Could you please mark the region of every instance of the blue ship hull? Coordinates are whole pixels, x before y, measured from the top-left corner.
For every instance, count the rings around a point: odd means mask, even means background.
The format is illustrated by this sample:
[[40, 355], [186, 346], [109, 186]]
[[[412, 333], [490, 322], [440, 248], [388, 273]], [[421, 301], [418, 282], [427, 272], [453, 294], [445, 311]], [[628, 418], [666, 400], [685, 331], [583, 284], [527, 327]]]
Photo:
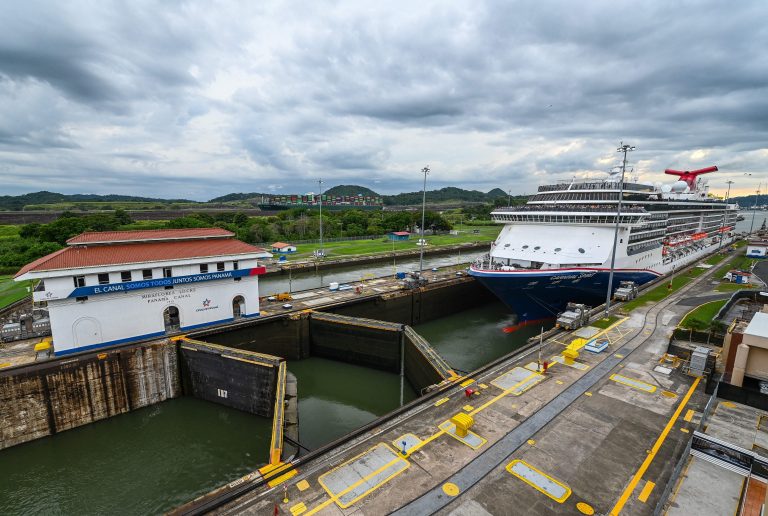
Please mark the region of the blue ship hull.
[[[605, 302], [609, 273], [605, 270], [592, 270], [586, 269], [547, 273], [532, 273], [485, 271], [470, 269], [469, 274], [473, 276], [492, 292], [518, 316], [518, 324], [532, 323], [536, 321], [554, 318], [563, 311], [568, 302], [584, 303], [590, 306], [596, 306]], [[614, 272], [613, 290], [617, 289], [620, 281], [633, 281], [639, 285], [659, 277], [658, 273], [645, 270], [618, 270]]]

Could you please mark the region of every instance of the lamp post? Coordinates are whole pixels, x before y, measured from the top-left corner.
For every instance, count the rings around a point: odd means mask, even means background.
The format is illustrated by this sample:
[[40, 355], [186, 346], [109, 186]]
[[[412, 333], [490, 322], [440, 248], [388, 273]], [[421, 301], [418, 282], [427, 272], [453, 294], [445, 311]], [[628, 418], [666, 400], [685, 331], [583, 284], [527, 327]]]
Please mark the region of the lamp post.
[[323, 183], [322, 179], [318, 179], [320, 193], [319, 194], [319, 216], [320, 220], [319, 229], [320, 247], [317, 258], [324, 256], [323, 245], [323, 232], [322, 209], [322, 183]]
[[635, 150], [635, 147], [622, 142], [616, 152], [623, 152], [623, 158], [619, 194], [613, 244], [611, 256], [611, 261], [605, 305], [605, 317], [608, 317], [609, 313], [611, 299], [613, 278], [614, 273], [616, 250], [617, 246], [619, 225], [623, 195], [623, 186], [627, 163], [627, 153]]
[[728, 215], [728, 204], [727, 202], [729, 198], [730, 187], [734, 182], [730, 180], [727, 180], [728, 187], [725, 199], [726, 203], [725, 209], [723, 215], [722, 222], [720, 230], [720, 238], [718, 248], [718, 252], [722, 246], [725, 229], [726, 220]]
[[508, 192], [508, 207], [511, 207], [511, 189], [509, 189]]
[[425, 214], [426, 185], [427, 176], [430, 171], [429, 167], [427, 166], [422, 169], [424, 175], [423, 190], [422, 211], [422, 215], [420, 231], [421, 235], [420, 240], [420, 249], [419, 272], [419, 277], [421, 278], [423, 271], [423, 258], [425, 243], [424, 236]]
[[760, 182], [756, 191], [756, 195], [755, 199], [753, 203], [753, 210], [752, 219], [750, 227], [749, 235], [751, 235], [753, 230], [755, 218], [757, 200], [758, 200], [760, 193]]

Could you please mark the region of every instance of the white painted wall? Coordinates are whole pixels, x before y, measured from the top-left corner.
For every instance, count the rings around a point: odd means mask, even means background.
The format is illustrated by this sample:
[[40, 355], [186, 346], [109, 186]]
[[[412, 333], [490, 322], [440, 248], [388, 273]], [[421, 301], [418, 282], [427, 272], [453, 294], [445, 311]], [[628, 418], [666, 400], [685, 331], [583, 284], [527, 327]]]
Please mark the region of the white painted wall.
[[[240, 294], [245, 300], [243, 316], [258, 315], [259, 308], [258, 276], [246, 276], [237, 281], [231, 278], [188, 285], [177, 285], [172, 289], [156, 288], [89, 296], [86, 301], [79, 302], [74, 299], [53, 300], [48, 302], [54, 346], [57, 355], [73, 351], [77, 348], [88, 347], [92, 348], [140, 338], [148, 335], [165, 333], [163, 313], [166, 308], [173, 305], [179, 309], [182, 332], [187, 328], [233, 319], [232, 300]], [[72, 278], [61, 278], [67, 280], [72, 286]], [[190, 272], [175, 273], [182, 275]]]
[[756, 256], [760, 256], [762, 257], [766, 256], [766, 246], [762, 245], [747, 245], [746, 255]]

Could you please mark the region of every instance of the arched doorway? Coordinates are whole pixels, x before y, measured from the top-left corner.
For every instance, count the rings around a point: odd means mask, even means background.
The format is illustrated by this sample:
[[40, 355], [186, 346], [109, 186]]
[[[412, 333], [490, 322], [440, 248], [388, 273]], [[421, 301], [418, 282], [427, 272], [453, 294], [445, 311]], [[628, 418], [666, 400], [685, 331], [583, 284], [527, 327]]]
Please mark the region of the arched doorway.
[[242, 317], [245, 312], [245, 300], [243, 296], [239, 295], [234, 298], [232, 302], [233, 318], [238, 319]]
[[175, 306], [170, 306], [165, 309], [163, 313], [164, 323], [166, 333], [178, 331], [180, 330], [180, 314], [178, 308]]
[[73, 325], [73, 329], [76, 345], [79, 347], [101, 343], [102, 341], [102, 336], [101, 325], [96, 319], [89, 317], [85, 317], [77, 320]]

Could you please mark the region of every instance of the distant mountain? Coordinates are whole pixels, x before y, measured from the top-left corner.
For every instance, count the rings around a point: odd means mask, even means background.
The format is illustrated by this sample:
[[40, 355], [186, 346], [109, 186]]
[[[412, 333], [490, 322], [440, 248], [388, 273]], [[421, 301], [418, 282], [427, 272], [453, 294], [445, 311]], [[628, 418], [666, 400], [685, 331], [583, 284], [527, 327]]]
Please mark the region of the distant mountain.
[[67, 202], [173, 202], [194, 202], [189, 200], [177, 199], [172, 200], [120, 195], [114, 195], [78, 194], [69, 195], [45, 191], [41, 191], [17, 196], [0, 196], [0, 210], [22, 210], [26, 205], [35, 204], [49, 204]]
[[[491, 202], [500, 197], [508, 197], [507, 193], [498, 188], [494, 189], [487, 193], [475, 190], [466, 190], [454, 187], [448, 187], [437, 190], [426, 191], [427, 202], [433, 204], [437, 203], [456, 202], [467, 202], [486, 203]], [[387, 205], [413, 205], [420, 204], [422, 200], [422, 192], [411, 192], [388, 196], [384, 196], [384, 203]]]
[[257, 198], [255, 199], [259, 199], [263, 196], [269, 196], [275, 194], [259, 193], [253, 192], [255, 193], [232, 193], [222, 196], [214, 198], [208, 201], [210, 203], [220, 203], [225, 202], [247, 200]]
[[754, 206], [763, 206], [768, 204], [768, 195], [764, 194], [760, 195], [753, 195], [733, 197], [729, 200], [732, 202], [736, 202], [741, 209], [748, 209]]
[[335, 186], [323, 192], [325, 195], [332, 196], [356, 196], [361, 194], [365, 196], [377, 197], [381, 195], [368, 188], [354, 185], [338, 185], [340, 186]]

